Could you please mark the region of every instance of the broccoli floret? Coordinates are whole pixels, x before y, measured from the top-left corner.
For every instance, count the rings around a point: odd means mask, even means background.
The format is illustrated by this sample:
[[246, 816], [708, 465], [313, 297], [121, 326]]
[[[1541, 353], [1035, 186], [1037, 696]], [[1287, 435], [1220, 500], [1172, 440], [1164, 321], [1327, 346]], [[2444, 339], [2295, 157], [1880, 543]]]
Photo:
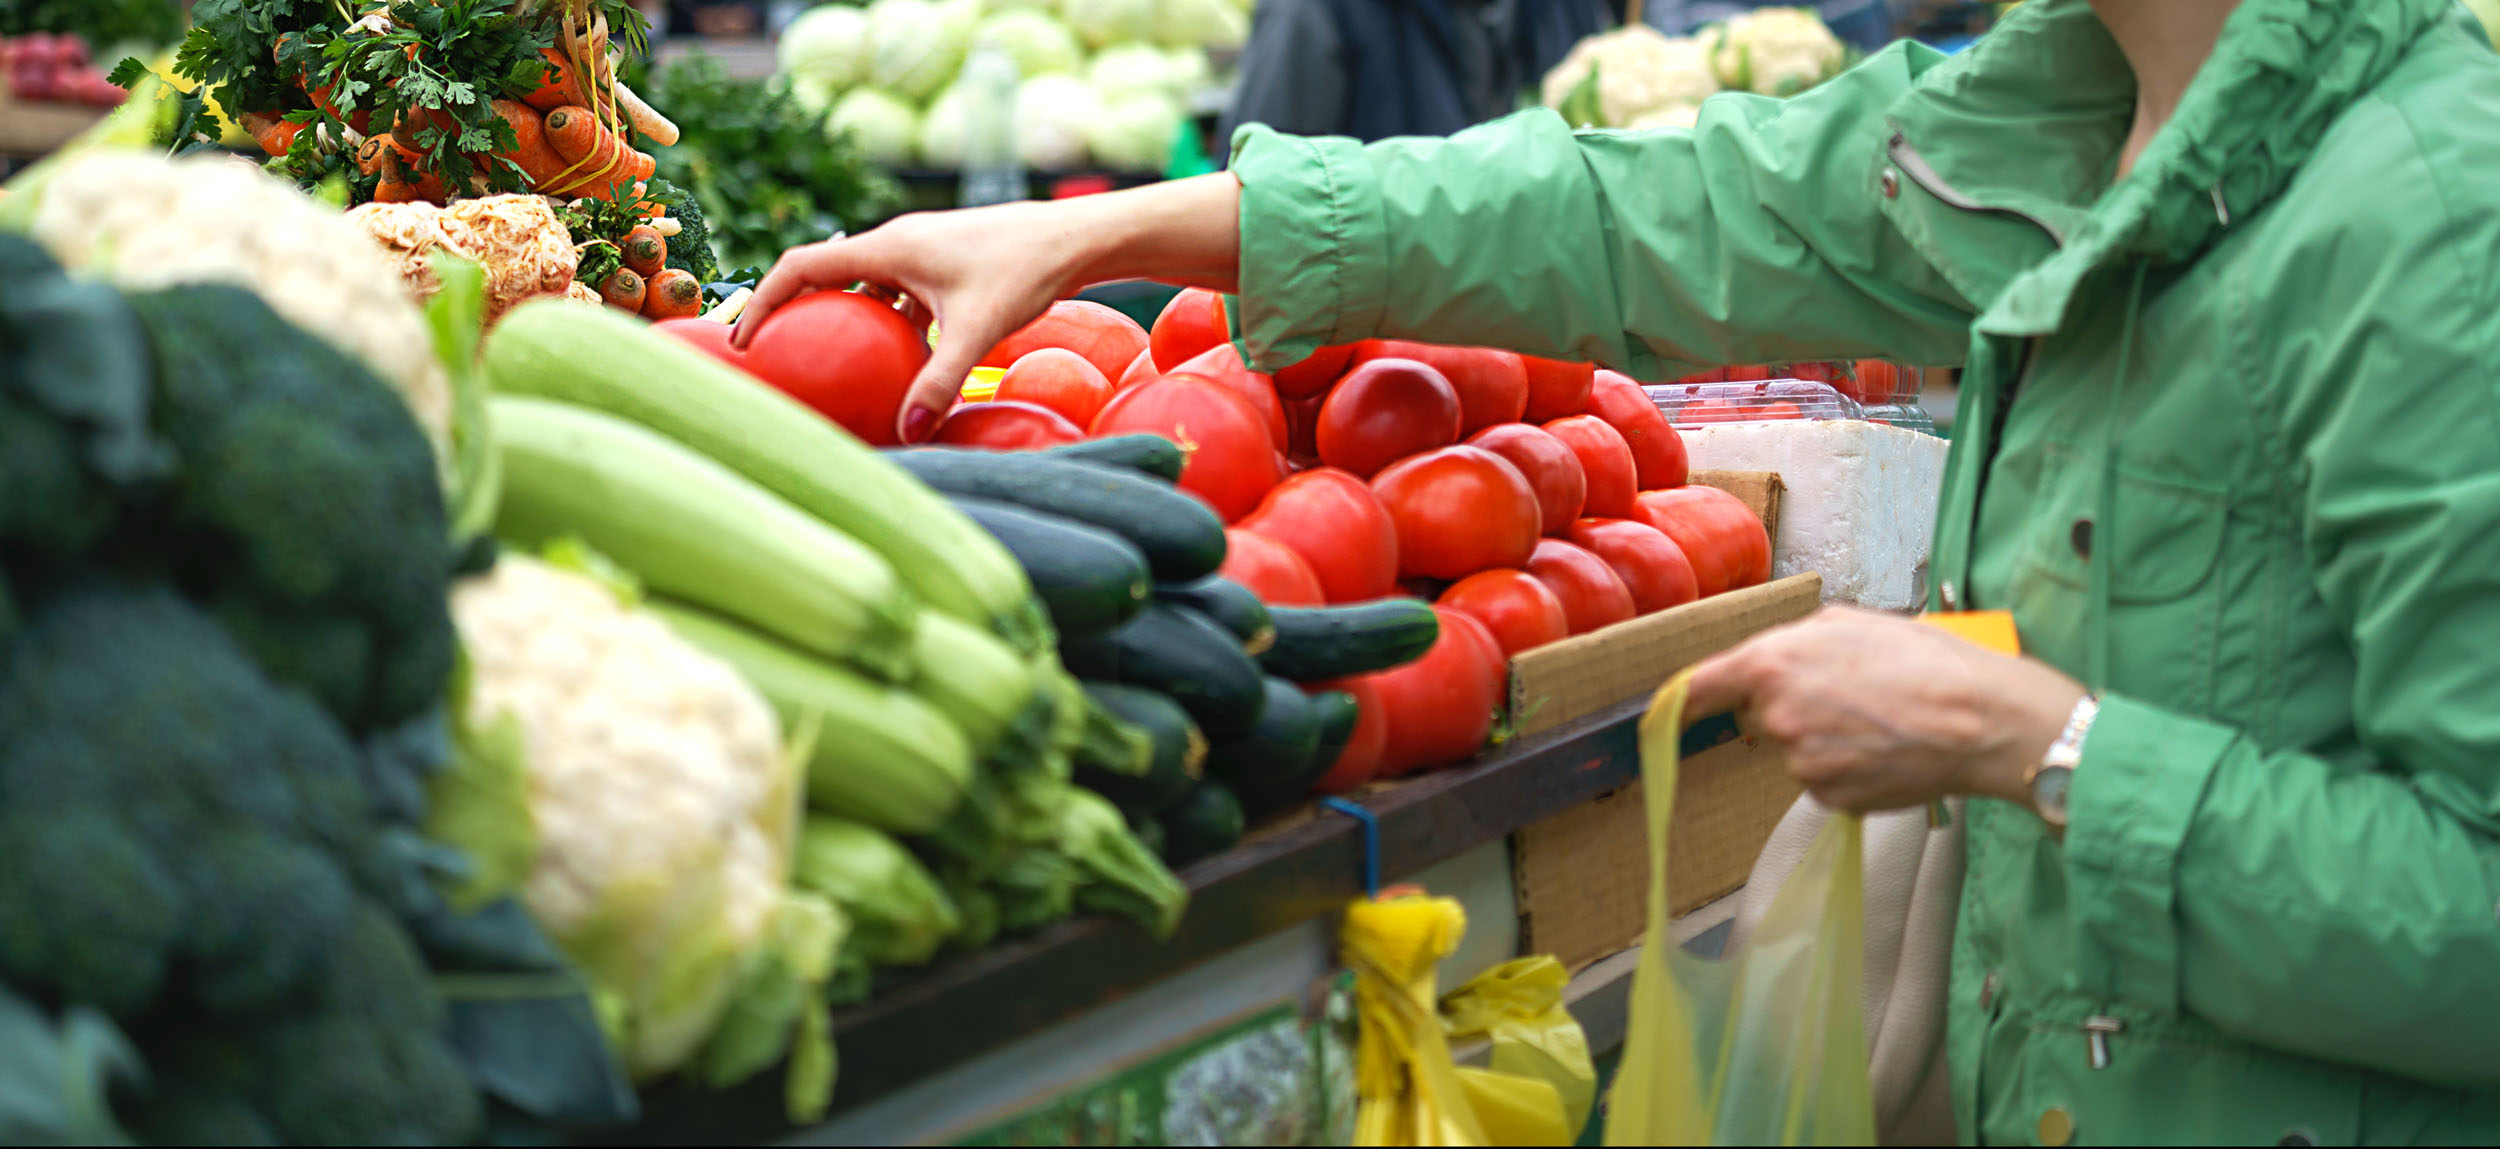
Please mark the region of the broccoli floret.
[[152, 1004], [164, 981], [172, 949], [182, 931], [181, 888], [149, 844], [136, 839], [109, 811], [87, 808], [0, 813], [0, 842], [7, 845], [7, 864], [0, 867], [0, 974], [19, 984], [40, 986], [114, 1014], [128, 1014]]
[[667, 267], [688, 271], [699, 283], [710, 284], [719, 278], [720, 270], [712, 243], [710, 226], [700, 203], [689, 189], [665, 185], [652, 195], [667, 205], [667, 216], [680, 224], [680, 233], [668, 239]]
[[452, 560], [431, 447], [404, 402], [353, 358], [288, 325], [251, 293], [229, 286], [193, 286], [131, 298], [156, 350], [158, 425], [181, 459], [165, 508], [172, 538], [155, 539], [155, 552], [178, 555], [176, 576], [191, 592], [215, 604], [220, 617], [279, 681], [305, 689], [359, 733], [405, 722], [438, 701], [451, 669], [454, 636], [446, 603]]

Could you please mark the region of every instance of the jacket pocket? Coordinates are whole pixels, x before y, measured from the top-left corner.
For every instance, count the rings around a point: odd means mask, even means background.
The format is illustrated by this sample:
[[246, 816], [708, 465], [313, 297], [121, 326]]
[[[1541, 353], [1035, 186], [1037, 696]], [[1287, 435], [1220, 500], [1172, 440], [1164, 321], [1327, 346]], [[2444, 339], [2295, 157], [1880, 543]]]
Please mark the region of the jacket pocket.
[[2025, 562], [2039, 574], [2074, 591], [2089, 591], [2093, 560], [2111, 561], [2111, 599], [2118, 605], [2148, 605], [2172, 602], [2193, 593], [2212, 579], [2225, 545], [2230, 503], [2227, 488], [2184, 478], [2146, 474], [2120, 465], [2112, 524], [2100, 523], [2102, 477], [2099, 461], [2069, 447], [2053, 446], [2048, 451], [2045, 496], [2026, 543]]

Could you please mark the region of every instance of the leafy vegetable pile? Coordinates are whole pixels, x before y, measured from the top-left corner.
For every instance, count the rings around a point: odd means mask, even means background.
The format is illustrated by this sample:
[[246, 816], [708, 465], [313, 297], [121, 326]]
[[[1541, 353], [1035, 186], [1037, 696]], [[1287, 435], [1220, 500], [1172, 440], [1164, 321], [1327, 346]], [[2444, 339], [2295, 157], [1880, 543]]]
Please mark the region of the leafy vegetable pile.
[[[68, 278], [33, 242], [0, 235], [0, 269], [22, 288], [0, 307], [0, 856], [0, 1026], [61, 1033], [60, 1054], [0, 1065], [0, 1093], [59, 1101], [0, 1117], [5, 1138], [325, 1143], [468, 1141], [496, 1125], [627, 1121], [635, 1108], [583, 986], [510, 900], [455, 911], [439, 892], [469, 861], [423, 836], [427, 782], [449, 758], [442, 713], [455, 650], [445, 597], [455, 555], [430, 441], [401, 398], [358, 360], [290, 325], [250, 290], [218, 283], [132, 293]], [[442, 297], [448, 315], [478, 306], [474, 275]]]

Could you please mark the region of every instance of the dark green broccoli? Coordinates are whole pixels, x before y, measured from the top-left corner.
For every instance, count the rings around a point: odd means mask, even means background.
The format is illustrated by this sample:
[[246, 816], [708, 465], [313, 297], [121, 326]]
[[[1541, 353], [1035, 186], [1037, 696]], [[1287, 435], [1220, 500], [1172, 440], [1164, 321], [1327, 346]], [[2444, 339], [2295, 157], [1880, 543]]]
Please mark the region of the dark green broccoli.
[[353, 358], [288, 325], [247, 290], [195, 285], [130, 298], [156, 352], [158, 426], [181, 460], [164, 501], [165, 532], [149, 538], [154, 553], [176, 555], [175, 579], [204, 601], [277, 679], [308, 691], [359, 733], [405, 722], [438, 703], [451, 670], [454, 637], [446, 606], [452, 555], [431, 447], [399, 397]]
[[163, 476], [172, 457], [149, 429], [152, 374], [139, 321], [123, 298], [107, 286], [69, 279], [41, 248], [19, 236], [0, 236], [0, 278], [19, 287], [0, 302], [0, 558], [16, 547], [57, 555], [74, 553], [92, 545], [113, 522], [115, 500], [129, 486]]
[[690, 190], [661, 182], [653, 188], [651, 197], [667, 204], [667, 217], [680, 223], [680, 233], [668, 239], [667, 267], [687, 271], [700, 283], [708, 285], [720, 277], [717, 255], [712, 243], [710, 226], [700, 203]]

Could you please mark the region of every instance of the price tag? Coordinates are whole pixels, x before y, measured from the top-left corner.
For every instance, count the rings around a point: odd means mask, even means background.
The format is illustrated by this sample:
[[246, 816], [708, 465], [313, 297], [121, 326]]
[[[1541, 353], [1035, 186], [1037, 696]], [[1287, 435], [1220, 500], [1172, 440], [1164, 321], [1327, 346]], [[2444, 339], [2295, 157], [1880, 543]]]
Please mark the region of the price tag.
[[2021, 646], [2013, 616], [2007, 611], [1973, 611], [1928, 613], [1919, 616], [1919, 621], [1937, 627], [1984, 648], [2007, 655], [2020, 655]]

